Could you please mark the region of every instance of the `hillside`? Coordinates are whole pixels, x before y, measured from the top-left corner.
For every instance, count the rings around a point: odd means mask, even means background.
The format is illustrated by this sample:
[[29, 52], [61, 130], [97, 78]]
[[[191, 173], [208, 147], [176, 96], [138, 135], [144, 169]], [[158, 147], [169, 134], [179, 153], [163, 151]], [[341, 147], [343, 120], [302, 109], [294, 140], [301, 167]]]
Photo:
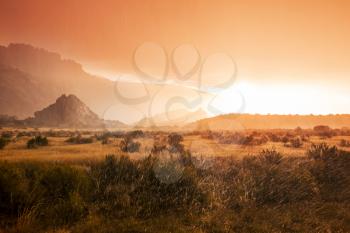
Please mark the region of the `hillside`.
[[33, 110], [36, 110], [50, 103], [51, 96], [54, 94], [54, 90], [48, 86], [42, 83], [37, 81], [36, 78], [29, 74], [21, 71], [17, 69], [6, 66], [0, 64], [0, 114], [12, 115], [16, 115], [17, 117], [22, 118], [33, 114]]
[[63, 93], [71, 93], [78, 96], [95, 112], [101, 117], [104, 111], [115, 102], [115, 98], [113, 90], [114, 84], [112, 81], [94, 76], [87, 73], [83, 70], [81, 65], [73, 61], [62, 59], [59, 54], [36, 48], [29, 45], [21, 44], [11, 44], [6, 47], [0, 45], [0, 81], [1, 85], [0, 102], [0, 114], [15, 115], [21, 118], [32, 116], [36, 110], [40, 109], [55, 101], [55, 99]]
[[153, 127], [176, 126], [183, 126], [187, 124], [204, 118], [207, 117], [206, 113], [201, 109], [196, 110], [198, 111], [189, 111], [185, 109], [180, 109], [175, 111], [171, 111], [167, 113], [159, 114], [154, 115], [156, 116], [144, 118], [137, 122], [135, 126], [138, 127], [142, 128]]
[[327, 125], [334, 128], [350, 127], [350, 114], [328, 115], [281, 115], [237, 114], [228, 114], [200, 120], [194, 123], [192, 123], [186, 126], [187, 129], [208, 130], [231, 130], [254, 129], [275, 129], [279, 128], [288, 129], [292, 129], [297, 127], [306, 128], [311, 128], [317, 125]]

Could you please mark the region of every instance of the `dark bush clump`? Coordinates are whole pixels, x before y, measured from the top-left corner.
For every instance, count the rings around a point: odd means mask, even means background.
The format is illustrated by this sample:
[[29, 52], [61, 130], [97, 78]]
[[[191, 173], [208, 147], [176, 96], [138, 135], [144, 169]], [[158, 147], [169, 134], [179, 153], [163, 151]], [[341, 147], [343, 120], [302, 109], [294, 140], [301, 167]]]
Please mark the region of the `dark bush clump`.
[[141, 130], [136, 130], [128, 132], [126, 136], [133, 138], [137, 138], [144, 137], [145, 135], [143, 131]]
[[42, 146], [47, 146], [48, 144], [48, 139], [45, 137], [39, 136], [37, 136], [31, 139], [27, 142], [27, 147], [28, 149], [32, 149]]
[[67, 139], [66, 142], [73, 144], [88, 144], [93, 143], [93, 138], [91, 137], [83, 137], [80, 135], [76, 136], [74, 136]]
[[316, 135], [320, 136], [322, 138], [331, 138], [333, 135], [332, 129], [329, 126], [325, 125], [318, 125], [313, 128], [313, 132], [314, 131]]
[[172, 153], [184, 153], [184, 147], [181, 143], [183, 140], [183, 136], [179, 134], [175, 133], [172, 133], [168, 135], [168, 139], [169, 151]]
[[124, 152], [135, 153], [133, 152], [138, 152], [140, 148], [141, 144], [138, 142], [134, 142], [132, 138], [128, 137], [126, 137], [120, 142], [119, 146], [120, 150]]
[[317, 180], [319, 184], [322, 196], [326, 200], [332, 200], [337, 201], [342, 200], [347, 200], [350, 196], [350, 152], [339, 150], [334, 146], [331, 147], [324, 143], [317, 145], [313, 144], [307, 153], [309, 157], [313, 162], [311, 165], [311, 171]]
[[165, 151], [167, 148], [167, 143], [165, 139], [163, 138], [155, 138], [155, 141], [152, 148], [151, 152], [153, 155], [157, 155], [163, 151]]
[[350, 142], [344, 139], [341, 139], [340, 144], [339, 142], [339, 146], [344, 147], [350, 147]]
[[9, 144], [10, 140], [9, 139], [4, 137], [0, 137], [0, 149], [2, 149], [7, 145]]
[[298, 148], [302, 147], [303, 143], [303, 139], [302, 141], [301, 137], [297, 137], [289, 139], [289, 142], [285, 143], [284, 146], [289, 147]]

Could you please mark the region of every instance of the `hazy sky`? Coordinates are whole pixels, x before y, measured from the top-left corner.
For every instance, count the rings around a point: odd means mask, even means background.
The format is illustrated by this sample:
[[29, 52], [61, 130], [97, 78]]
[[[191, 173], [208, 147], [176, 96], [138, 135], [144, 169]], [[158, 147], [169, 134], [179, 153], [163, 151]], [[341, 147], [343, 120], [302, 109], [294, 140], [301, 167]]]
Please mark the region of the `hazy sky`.
[[[168, 57], [176, 47], [189, 44], [197, 48], [202, 60], [214, 53], [226, 53], [234, 59], [238, 68], [237, 81], [232, 85], [237, 85], [246, 96], [247, 103], [246, 112], [297, 113], [326, 113], [349, 112], [350, 92], [350, 1], [344, 0], [210, 0], [130, 0], [126, 1], [108, 0], [63, 0], [59, 1], [47, 0], [0, 1], [0, 44], [7, 44], [11, 42], [23, 42], [58, 52], [65, 57], [72, 58], [83, 64], [86, 70], [113, 78], [117, 74], [134, 73], [133, 54], [144, 42], [151, 42], [158, 46], [163, 46]], [[147, 47], [143, 55], [148, 55], [144, 65], [153, 70], [165, 64], [160, 61], [163, 57], [156, 52], [149, 52]], [[185, 66], [189, 61], [180, 58], [178, 64]], [[225, 70], [218, 62], [216, 70]], [[264, 106], [259, 101], [272, 102]], [[229, 100], [230, 94], [225, 97]], [[219, 102], [225, 105], [225, 101]]]

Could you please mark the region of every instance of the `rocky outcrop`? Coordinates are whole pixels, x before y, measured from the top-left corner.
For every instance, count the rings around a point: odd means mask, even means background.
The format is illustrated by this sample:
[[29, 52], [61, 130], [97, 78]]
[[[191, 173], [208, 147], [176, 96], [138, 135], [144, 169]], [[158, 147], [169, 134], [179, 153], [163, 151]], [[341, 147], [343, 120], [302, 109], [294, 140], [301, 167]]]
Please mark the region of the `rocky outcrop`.
[[[54, 127], [77, 128], [103, 128], [112, 125], [110, 121], [106, 122], [98, 117], [98, 115], [93, 112], [78, 98], [74, 95], [62, 95], [57, 99], [55, 103], [47, 107], [40, 111], [34, 112], [34, 118], [28, 119], [27, 122], [32, 125], [43, 127]], [[126, 127], [123, 123], [117, 121], [113, 121], [113, 127]]]

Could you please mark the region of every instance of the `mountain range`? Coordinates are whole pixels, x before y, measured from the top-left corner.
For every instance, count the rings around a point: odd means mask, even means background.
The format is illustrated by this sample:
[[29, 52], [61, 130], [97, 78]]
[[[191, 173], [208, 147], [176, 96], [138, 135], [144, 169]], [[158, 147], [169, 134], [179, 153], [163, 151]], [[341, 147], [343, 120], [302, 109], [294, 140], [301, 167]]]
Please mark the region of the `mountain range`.
[[179, 126], [184, 126], [192, 122], [194, 122], [207, 117], [206, 113], [203, 109], [199, 109], [195, 111], [190, 111], [186, 109], [181, 109], [177, 110], [171, 111], [167, 113], [157, 114], [152, 117], [147, 117], [142, 119], [138, 122], [135, 125], [135, 127], [145, 128], [160, 127], [165, 127], [170, 126], [174, 127]]
[[[3, 115], [2, 119], [14, 119], [10, 116], [15, 116], [21, 119], [30, 119], [31, 123], [49, 126], [85, 126], [96, 127], [102, 124], [113, 126], [124, 127], [125, 125], [120, 122], [103, 120], [106, 110], [118, 102], [115, 93], [115, 83], [110, 80], [87, 73], [79, 63], [71, 60], [63, 59], [59, 54], [25, 44], [10, 44], [6, 46], [0, 46], [0, 115]], [[175, 111], [142, 118], [135, 126], [143, 128], [170, 126], [184, 127], [184, 129], [217, 130], [256, 129], [287, 128], [293, 128], [297, 127], [310, 128], [316, 125], [328, 125], [333, 128], [350, 127], [350, 115], [346, 114], [334, 115], [276, 115], [230, 114], [208, 118], [203, 110], [193, 111]], [[140, 85], [129, 83], [130, 89], [124, 89], [127, 93], [138, 92], [132, 88]], [[141, 112], [147, 112], [148, 102], [146, 102], [139, 108]], [[182, 95], [182, 90], [174, 85], [172, 92]], [[157, 86], [145, 84], [150, 90]], [[120, 119], [117, 112], [113, 119]], [[126, 118], [130, 115], [127, 111]], [[157, 99], [163, 99], [162, 95]]]
[[115, 101], [115, 97], [113, 93], [114, 83], [106, 79], [91, 75], [84, 71], [81, 65], [71, 60], [64, 60], [59, 54], [54, 53], [25, 44], [10, 44], [6, 47], [0, 45], [0, 114], [13, 115], [22, 118], [33, 116], [34, 112], [45, 107], [55, 101], [57, 97], [65, 93], [73, 94], [77, 96], [95, 112], [100, 115]]

